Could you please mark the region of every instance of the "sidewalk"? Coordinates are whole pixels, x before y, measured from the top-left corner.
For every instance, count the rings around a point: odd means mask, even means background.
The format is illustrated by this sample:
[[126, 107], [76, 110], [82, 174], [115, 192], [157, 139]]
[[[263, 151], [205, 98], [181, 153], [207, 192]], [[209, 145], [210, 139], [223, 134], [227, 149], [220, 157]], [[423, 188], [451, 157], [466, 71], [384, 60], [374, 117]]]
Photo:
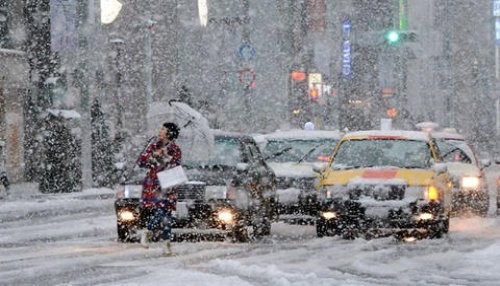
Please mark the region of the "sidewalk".
[[41, 193], [39, 190], [39, 184], [30, 182], [19, 183], [11, 184], [8, 193], [0, 191], [0, 200], [16, 200], [29, 198], [40, 197], [56, 196], [77, 198], [84, 199], [90, 199], [107, 198], [114, 197], [116, 192], [112, 189], [108, 188], [94, 188], [86, 189], [80, 192], [64, 193]]

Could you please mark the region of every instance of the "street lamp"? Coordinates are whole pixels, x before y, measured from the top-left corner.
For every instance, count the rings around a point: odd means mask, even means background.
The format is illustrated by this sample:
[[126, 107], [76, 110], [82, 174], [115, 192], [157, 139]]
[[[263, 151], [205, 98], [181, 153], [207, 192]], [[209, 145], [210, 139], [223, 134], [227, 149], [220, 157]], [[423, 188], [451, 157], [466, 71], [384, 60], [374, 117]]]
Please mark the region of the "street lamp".
[[100, 2], [101, 16], [101, 23], [104, 24], [109, 24], [113, 22], [116, 19], [120, 12], [123, 5], [120, 1], [116, 0], [101, 0]]
[[209, 0], [198, 0], [198, 6], [199, 18], [201, 26], [205, 27], [207, 26], [208, 18], [208, 5], [207, 1]]

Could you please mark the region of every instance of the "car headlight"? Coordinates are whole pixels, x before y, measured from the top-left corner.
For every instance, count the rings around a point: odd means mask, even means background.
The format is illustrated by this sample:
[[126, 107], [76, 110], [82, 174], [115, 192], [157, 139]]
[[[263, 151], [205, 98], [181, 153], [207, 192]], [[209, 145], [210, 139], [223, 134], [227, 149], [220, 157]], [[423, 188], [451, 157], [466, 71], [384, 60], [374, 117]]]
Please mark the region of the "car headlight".
[[229, 209], [219, 209], [217, 213], [217, 218], [222, 222], [226, 224], [232, 224], [234, 220], [234, 216], [233, 212]]
[[320, 212], [320, 216], [326, 219], [327, 220], [333, 219], [337, 217], [337, 216], [336, 212], [330, 211], [326, 211], [324, 212]]
[[480, 181], [478, 177], [472, 176], [468, 176], [470, 177], [462, 177], [461, 182], [461, 184], [462, 188], [467, 189], [478, 189], [480, 184]]
[[135, 219], [135, 216], [133, 211], [128, 210], [124, 210], [119, 212], [118, 217], [120, 221], [131, 221]]
[[421, 220], [425, 221], [432, 220], [434, 217], [435, 216], [431, 213], [423, 212], [424, 213], [420, 213], [417, 217], [417, 220]]
[[424, 196], [425, 200], [430, 201], [437, 201], [439, 198], [439, 193], [437, 187], [433, 185], [431, 185], [427, 187], [424, 192]]

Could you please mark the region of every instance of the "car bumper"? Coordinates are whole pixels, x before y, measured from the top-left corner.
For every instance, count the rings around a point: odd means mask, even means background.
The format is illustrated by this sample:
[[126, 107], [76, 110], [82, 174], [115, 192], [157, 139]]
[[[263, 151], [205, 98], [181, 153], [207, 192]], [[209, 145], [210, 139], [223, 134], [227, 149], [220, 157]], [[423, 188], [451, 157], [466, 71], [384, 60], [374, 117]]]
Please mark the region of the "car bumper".
[[[231, 232], [234, 225], [241, 220], [243, 215], [235, 209], [225, 204], [215, 205], [191, 202], [190, 203], [182, 202], [178, 202], [177, 207], [177, 211], [173, 212], [172, 217], [173, 218], [172, 225], [174, 236], [177, 236], [176, 233], [181, 234], [183, 238], [190, 237], [195, 238], [207, 235], [219, 237]], [[134, 241], [139, 238], [135, 237], [137, 230], [145, 227], [148, 217], [149, 209], [145, 209], [141, 208], [139, 199], [130, 199], [119, 199], [115, 201], [115, 209], [117, 221], [117, 227], [125, 230], [129, 233], [130, 237], [129, 241]]]
[[[429, 228], [438, 223], [447, 223], [449, 218], [444, 214], [442, 205], [437, 202], [417, 202], [411, 203], [403, 207], [397, 207], [393, 208], [389, 207], [374, 211], [370, 206], [366, 206], [358, 201], [350, 200], [333, 201], [320, 206], [320, 215], [316, 223], [319, 232], [323, 232], [327, 235], [342, 235], [346, 230], [377, 237], [391, 235], [396, 235], [402, 238], [411, 234], [420, 233], [424, 233], [421, 236], [428, 232]], [[335, 216], [328, 219], [323, 216], [326, 212], [333, 212]]]

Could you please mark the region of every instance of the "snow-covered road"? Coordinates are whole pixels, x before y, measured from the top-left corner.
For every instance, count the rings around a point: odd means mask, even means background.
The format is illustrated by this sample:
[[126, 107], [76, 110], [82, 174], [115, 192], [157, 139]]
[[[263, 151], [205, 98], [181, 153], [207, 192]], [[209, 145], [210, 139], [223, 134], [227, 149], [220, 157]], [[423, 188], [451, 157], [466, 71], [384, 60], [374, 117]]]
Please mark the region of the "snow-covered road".
[[108, 189], [90, 189], [81, 193], [52, 195], [40, 194], [30, 185], [15, 185], [9, 197], [0, 201], [0, 285], [236, 285], [240, 286], [249, 285], [500, 285], [500, 219], [492, 215], [486, 218], [454, 218], [451, 222], [448, 238], [436, 240], [425, 240], [414, 243], [402, 243], [389, 238], [347, 241], [337, 238], [316, 238], [314, 226], [301, 226], [276, 223], [272, 225], [272, 236], [256, 243], [244, 244], [235, 244], [228, 242], [190, 242], [174, 243], [175, 257], [163, 257], [161, 244], [153, 244], [150, 249], [145, 249], [136, 244], [124, 244], [116, 242], [116, 229], [112, 192]]

